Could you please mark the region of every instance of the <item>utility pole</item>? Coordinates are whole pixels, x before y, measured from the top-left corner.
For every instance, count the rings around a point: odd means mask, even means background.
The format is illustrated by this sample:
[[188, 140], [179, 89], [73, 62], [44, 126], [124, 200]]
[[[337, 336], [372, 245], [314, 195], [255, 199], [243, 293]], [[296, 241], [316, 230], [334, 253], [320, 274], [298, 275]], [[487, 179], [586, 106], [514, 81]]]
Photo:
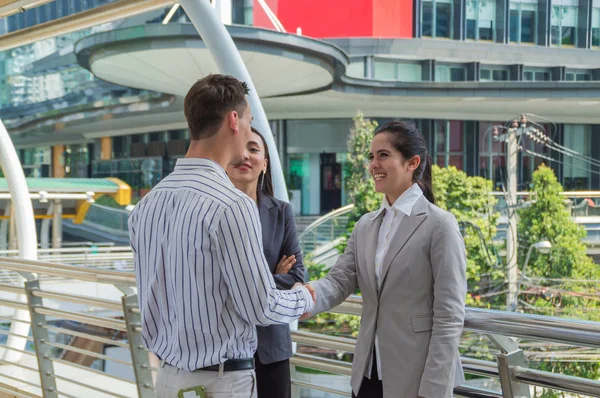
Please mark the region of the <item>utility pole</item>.
[[507, 222], [508, 224], [506, 246], [507, 270], [508, 284], [507, 307], [507, 311], [516, 311], [518, 302], [518, 246], [517, 223], [518, 223], [516, 211], [517, 199], [517, 184], [518, 152], [519, 152], [518, 139], [522, 135], [526, 128], [526, 119], [523, 114], [521, 117], [521, 126], [516, 119], [511, 122], [510, 127], [505, 134], [499, 135], [496, 129], [494, 132], [494, 136], [497, 141], [502, 141], [506, 143], [507, 187], [507, 199], [508, 217]]

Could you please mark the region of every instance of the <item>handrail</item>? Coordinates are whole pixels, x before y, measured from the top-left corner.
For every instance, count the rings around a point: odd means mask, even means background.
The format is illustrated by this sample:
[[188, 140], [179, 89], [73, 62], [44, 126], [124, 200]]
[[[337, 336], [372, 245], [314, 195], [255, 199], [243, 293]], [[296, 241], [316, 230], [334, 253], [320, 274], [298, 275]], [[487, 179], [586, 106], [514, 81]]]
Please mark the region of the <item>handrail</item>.
[[38, 274], [54, 276], [101, 283], [132, 286], [136, 285], [134, 274], [130, 272], [118, 271], [104, 270], [44, 262], [7, 258], [0, 258], [0, 268], [16, 271], [22, 271]]
[[514, 370], [514, 378], [518, 381], [528, 384], [565, 391], [592, 396], [598, 396], [600, 393], [600, 381], [598, 381], [548, 372], [517, 366]]
[[[464, 329], [480, 333], [497, 334], [514, 337], [529, 338], [546, 341], [577, 345], [595, 348], [600, 348], [600, 323], [573, 319], [492, 310], [467, 307]], [[331, 311], [332, 312], [361, 316], [362, 312], [362, 296], [351, 296], [346, 301]]]
[[59, 293], [41, 290], [32, 290], [31, 294], [37, 297], [69, 302], [71, 303], [78, 304], [87, 305], [91, 307], [98, 307], [122, 312], [122, 304], [118, 302], [109, 300], [82, 296], [63, 293]]
[[43, 315], [54, 316], [63, 319], [101, 327], [123, 331], [127, 331], [125, 322], [112, 319], [99, 317], [90, 315], [54, 309], [43, 307], [35, 307], [33, 310], [37, 313]]
[[303, 237], [307, 235], [311, 230], [337, 216], [345, 214], [349, 212], [354, 208], [354, 204], [350, 204], [332, 211], [326, 214], [314, 221], [302, 231], [299, 235], [299, 241], [302, 241]]

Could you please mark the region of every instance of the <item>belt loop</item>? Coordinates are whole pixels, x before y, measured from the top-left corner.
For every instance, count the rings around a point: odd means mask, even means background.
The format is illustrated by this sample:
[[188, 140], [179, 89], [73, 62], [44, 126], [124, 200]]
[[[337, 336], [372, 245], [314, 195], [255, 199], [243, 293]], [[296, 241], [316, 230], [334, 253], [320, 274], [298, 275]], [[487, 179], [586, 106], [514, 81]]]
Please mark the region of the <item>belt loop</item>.
[[218, 378], [220, 379], [224, 377], [224, 363], [220, 363], [219, 366], [218, 374]]

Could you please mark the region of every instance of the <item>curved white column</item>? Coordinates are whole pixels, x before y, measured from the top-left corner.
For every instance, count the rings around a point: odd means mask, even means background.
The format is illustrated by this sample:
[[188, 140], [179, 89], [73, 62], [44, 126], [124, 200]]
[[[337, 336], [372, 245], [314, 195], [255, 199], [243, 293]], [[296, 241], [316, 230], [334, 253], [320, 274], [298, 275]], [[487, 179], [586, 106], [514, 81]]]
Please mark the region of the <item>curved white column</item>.
[[208, 0], [180, 0], [179, 2], [199, 33], [211, 54], [221, 73], [231, 75], [245, 82], [250, 89], [249, 100], [254, 118], [253, 124], [264, 136], [270, 152], [274, 191], [275, 197], [281, 200], [288, 201], [287, 190], [279, 156], [270, 126], [257, 92], [248, 71], [234, 42]]
[[[11, 215], [15, 218], [17, 232], [19, 255], [21, 259], [37, 260], [37, 238], [33, 208], [24, 174], [14, 146], [4, 125], [0, 119], [0, 165], [6, 177], [11, 197], [13, 211]], [[20, 335], [28, 335], [30, 328], [28, 324], [13, 321], [9, 332]], [[24, 350], [27, 340], [19, 337], [9, 336], [7, 341], [6, 346], [17, 349]], [[4, 360], [12, 362], [18, 361], [21, 357], [20, 353], [10, 350], [5, 350], [3, 357]], [[18, 310], [13, 317], [26, 321], [30, 320], [29, 312]], [[21, 273], [24, 279], [33, 278], [30, 273]], [[25, 296], [20, 296], [16, 300], [26, 301]]]

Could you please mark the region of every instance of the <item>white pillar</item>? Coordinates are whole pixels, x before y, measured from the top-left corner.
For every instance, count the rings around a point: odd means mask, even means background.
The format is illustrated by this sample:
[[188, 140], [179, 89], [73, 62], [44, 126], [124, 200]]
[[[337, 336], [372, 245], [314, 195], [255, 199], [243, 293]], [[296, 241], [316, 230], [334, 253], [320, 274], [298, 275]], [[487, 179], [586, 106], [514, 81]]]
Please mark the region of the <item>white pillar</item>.
[[62, 246], [62, 220], [63, 208], [61, 200], [59, 199], [54, 201], [53, 215], [52, 232], [52, 249], [60, 249]]
[[[49, 236], [50, 230], [51, 220], [50, 218], [46, 218], [41, 221], [40, 236], [40, 243], [42, 249], [48, 249], [50, 246], [50, 240]], [[47, 211], [47, 215], [54, 215], [54, 203], [53, 201], [49, 203], [49, 206]]]
[[231, 75], [246, 83], [250, 89], [249, 100], [254, 118], [254, 125], [263, 135], [269, 148], [275, 197], [281, 200], [288, 201], [287, 189], [276, 145], [265, 113], [254, 85], [240, 54], [226, 29], [208, 0], [179, 0], [182, 6], [199, 33], [214, 59], [221, 73]]
[[[18, 241], [19, 258], [37, 261], [37, 238], [33, 208], [24, 174], [14, 146], [4, 125], [0, 119], [0, 165], [6, 178], [11, 196], [12, 206], [11, 216], [15, 219]], [[11, 333], [27, 336], [30, 329], [30, 325], [20, 322], [13, 322], [10, 329]], [[24, 338], [9, 336], [7, 341], [6, 346], [17, 349], [24, 350], [27, 342]], [[3, 359], [10, 362], [17, 362], [21, 357], [21, 353], [5, 349]], [[19, 310], [15, 312], [14, 318], [30, 321], [29, 312]], [[20, 273], [25, 279], [34, 278], [30, 273]], [[16, 300], [26, 301], [25, 296], [18, 296]]]

